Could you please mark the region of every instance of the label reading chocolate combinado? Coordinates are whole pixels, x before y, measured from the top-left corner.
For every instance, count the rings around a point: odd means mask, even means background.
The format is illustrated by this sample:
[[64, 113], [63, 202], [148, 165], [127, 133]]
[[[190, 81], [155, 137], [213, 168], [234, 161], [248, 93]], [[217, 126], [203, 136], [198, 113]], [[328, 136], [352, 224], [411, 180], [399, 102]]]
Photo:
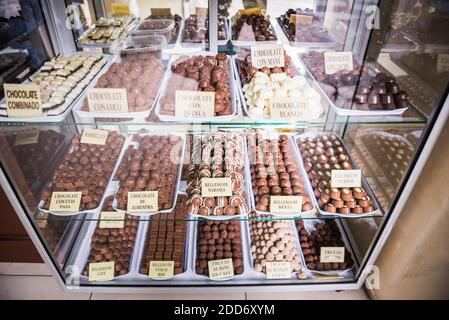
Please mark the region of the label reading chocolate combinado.
[[288, 122], [297, 121], [303, 121], [307, 120], [311, 118], [310, 112], [305, 101], [299, 101], [298, 98], [280, 97], [274, 97], [269, 99], [270, 116], [273, 120], [284, 121], [290, 121]]
[[442, 54], [438, 54], [437, 59], [437, 72], [440, 73], [446, 72], [449, 71], [449, 54], [444, 54], [440, 53]]
[[21, 131], [16, 134], [14, 144], [15, 146], [31, 144], [36, 144], [38, 141], [39, 136], [40, 132], [39, 128], [32, 128], [32, 129]]
[[183, 90], [176, 90], [175, 95], [175, 116], [180, 117], [187, 118], [197, 118], [212, 117], [214, 116], [215, 102], [215, 92], [203, 92]]
[[125, 213], [121, 212], [111, 211], [102, 211], [100, 215], [100, 220], [99, 227], [100, 229], [117, 228], [122, 228], [124, 227], [124, 223]]
[[231, 178], [201, 178], [201, 191], [202, 197], [209, 197], [228, 196], [232, 196], [232, 182]]
[[109, 131], [96, 129], [85, 129], [80, 140], [81, 143], [103, 145], [105, 144], [108, 136]]
[[115, 266], [114, 260], [109, 262], [89, 263], [89, 281], [106, 281], [113, 280], [114, 276], [114, 272]]
[[165, 279], [172, 278], [174, 275], [174, 261], [151, 261], [149, 264], [149, 277], [157, 279]]
[[136, 213], [153, 212], [158, 211], [158, 191], [133, 191], [128, 193], [127, 212], [132, 213]]
[[284, 54], [284, 50], [282, 45], [275, 44], [273, 45], [261, 45], [251, 46], [251, 62], [254, 67], [259, 69], [266, 67], [270, 68], [277, 67], [285, 67]]
[[126, 89], [122, 88], [118, 88], [114, 89], [110, 88], [92, 88], [87, 90], [87, 97], [89, 112], [102, 113], [128, 113], [128, 106], [127, 93]]
[[325, 52], [324, 54], [325, 70], [325, 74], [333, 74], [337, 72], [342, 70], [351, 71], [353, 70], [353, 61], [352, 52], [348, 51], [343, 52]]
[[158, 16], [166, 16], [171, 15], [171, 8], [151, 8], [151, 15]]
[[124, 4], [114, 3], [112, 4], [111, 5], [111, 12], [113, 16], [119, 16], [130, 15], [130, 9], [129, 4]]
[[290, 279], [291, 277], [292, 270], [291, 263], [289, 262], [267, 262], [266, 265], [266, 271], [267, 279]]
[[270, 212], [283, 213], [301, 213], [302, 205], [302, 197], [300, 196], [270, 196]]
[[343, 247], [321, 247], [320, 250], [320, 262], [323, 263], [342, 263], [344, 262], [345, 254], [345, 248]]
[[75, 212], [79, 211], [81, 198], [83, 193], [80, 191], [74, 192], [53, 192], [51, 198], [49, 209], [49, 211], [56, 212]]
[[37, 117], [42, 116], [42, 105], [41, 94], [39, 85], [35, 84], [8, 84], [4, 83], [4, 94], [5, 98], [8, 117], [21, 118]]
[[350, 188], [361, 187], [361, 170], [357, 169], [353, 169], [355, 170], [332, 170], [331, 173], [331, 187], [334, 188]]
[[217, 279], [230, 277], [235, 275], [234, 274], [233, 262], [231, 258], [227, 258], [229, 259], [225, 259], [209, 261], [208, 262], [209, 279]]

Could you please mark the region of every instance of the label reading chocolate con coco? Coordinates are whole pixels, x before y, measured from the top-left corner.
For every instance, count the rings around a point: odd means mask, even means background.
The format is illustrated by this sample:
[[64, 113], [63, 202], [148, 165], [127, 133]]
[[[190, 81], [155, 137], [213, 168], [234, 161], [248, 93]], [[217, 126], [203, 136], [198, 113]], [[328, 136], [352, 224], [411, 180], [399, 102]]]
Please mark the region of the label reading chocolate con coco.
[[100, 215], [100, 220], [99, 227], [100, 229], [117, 228], [122, 228], [124, 227], [124, 223], [125, 213], [121, 212], [111, 211], [102, 211]]
[[81, 143], [92, 144], [100, 145], [104, 145], [106, 142], [109, 131], [96, 129], [85, 129], [80, 140]]
[[300, 213], [302, 208], [302, 197], [300, 196], [270, 196], [270, 212], [283, 213]]
[[448, 72], [449, 70], [449, 54], [438, 54], [437, 59], [437, 72], [439, 73]]
[[122, 88], [110, 89], [112, 88], [92, 88], [87, 90], [87, 97], [89, 112], [102, 113], [128, 113], [128, 106], [127, 93], [126, 89]]
[[284, 54], [284, 50], [282, 45], [275, 44], [273, 45], [261, 45], [251, 46], [251, 62], [254, 67], [259, 69], [266, 67], [270, 68], [277, 67], [285, 67]]
[[32, 129], [21, 131], [16, 134], [14, 144], [15, 146], [31, 144], [35, 144], [38, 143], [38, 140], [40, 132], [39, 128], [32, 128]]
[[332, 170], [331, 173], [331, 187], [334, 188], [350, 188], [361, 187], [361, 170], [357, 169], [353, 170]]
[[39, 85], [35, 84], [8, 84], [4, 83], [4, 94], [5, 98], [8, 117], [20, 118], [37, 117], [42, 116], [42, 105], [41, 94]]
[[114, 272], [115, 266], [114, 260], [109, 262], [89, 263], [89, 281], [106, 281], [113, 280], [114, 276]]
[[171, 15], [171, 8], [151, 8], [151, 15], [158, 16], [166, 16]]
[[80, 203], [82, 195], [81, 190], [76, 192], [53, 192], [51, 198], [49, 209], [49, 211], [56, 212], [75, 212], [79, 211]]
[[345, 254], [345, 248], [343, 247], [321, 247], [320, 250], [320, 262], [323, 263], [342, 263], [344, 262]]
[[283, 121], [290, 121], [288, 122], [297, 121], [304, 121], [311, 118], [310, 111], [305, 101], [299, 101], [298, 98], [280, 97], [274, 97], [269, 99], [269, 105], [271, 118], [274, 120]]
[[195, 118], [212, 117], [214, 116], [215, 100], [215, 92], [203, 92], [183, 90], [176, 90], [175, 95], [175, 116], [186, 118], [184, 117]]
[[174, 275], [174, 261], [151, 261], [149, 265], [149, 277], [159, 279], [165, 279], [172, 278]]
[[201, 178], [201, 193], [203, 197], [209, 197], [228, 196], [232, 196], [232, 182], [231, 178]]
[[209, 279], [217, 279], [230, 277], [235, 275], [234, 274], [233, 262], [231, 258], [227, 258], [229, 259], [225, 259], [209, 261], [208, 262]]
[[158, 191], [133, 191], [128, 193], [127, 212], [132, 213], [153, 212], [158, 211]]
[[343, 52], [325, 52], [324, 54], [325, 70], [325, 74], [333, 74], [337, 72], [342, 70], [351, 71], [353, 70], [353, 61], [352, 52], [348, 51]]
[[113, 16], [119, 16], [130, 15], [130, 9], [129, 4], [124, 4], [114, 3], [112, 4], [111, 5], [111, 12]]
[[291, 277], [292, 270], [291, 263], [289, 262], [267, 262], [266, 265], [266, 271], [267, 279], [290, 279]]

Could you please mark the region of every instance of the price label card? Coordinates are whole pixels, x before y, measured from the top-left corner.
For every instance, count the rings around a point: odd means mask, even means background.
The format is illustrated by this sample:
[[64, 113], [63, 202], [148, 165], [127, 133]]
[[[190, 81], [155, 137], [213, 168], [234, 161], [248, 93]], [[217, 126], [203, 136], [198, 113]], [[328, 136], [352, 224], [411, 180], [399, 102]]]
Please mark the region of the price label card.
[[56, 212], [75, 212], [79, 211], [81, 198], [83, 193], [80, 191], [75, 192], [53, 192], [51, 198], [50, 202], [49, 211]]
[[81, 143], [91, 144], [104, 145], [106, 142], [108, 135], [109, 131], [96, 129], [85, 129], [82, 136], [80, 140]]
[[320, 262], [323, 263], [342, 263], [344, 262], [345, 254], [345, 248], [343, 247], [321, 247], [320, 250]]
[[279, 97], [269, 98], [269, 104], [271, 119], [279, 121], [286, 121], [290, 122], [295, 121], [303, 121], [307, 120], [311, 118], [311, 112], [307, 106], [306, 102], [299, 98]]
[[126, 89], [122, 88], [113, 89], [107, 88], [92, 88], [87, 90], [87, 97], [89, 112], [102, 113], [128, 113], [128, 104], [127, 93]]
[[302, 197], [300, 196], [270, 196], [270, 212], [283, 213], [300, 213], [302, 208]]
[[183, 90], [176, 90], [175, 95], [175, 116], [186, 118], [184, 117], [195, 118], [212, 117], [216, 114], [214, 113], [215, 105], [215, 92], [203, 92]]
[[35, 144], [38, 143], [39, 134], [40, 132], [39, 128], [33, 128], [33, 129], [21, 131], [16, 134], [14, 144], [15, 146], [31, 144]]
[[42, 105], [41, 94], [39, 85], [35, 84], [8, 84], [4, 83], [4, 94], [5, 98], [8, 117], [21, 118], [37, 117], [42, 116]]
[[209, 279], [216, 279], [225, 278], [229, 277], [234, 276], [234, 272], [233, 263], [231, 258], [226, 259], [209, 261], [208, 262]]
[[127, 212], [134, 213], [153, 212], [158, 211], [158, 191], [134, 191], [132, 192], [128, 192], [128, 197]]
[[284, 67], [285, 65], [284, 52], [283, 45], [279, 44], [280, 45], [276, 44], [272, 45], [261, 45], [251, 46], [251, 62], [253, 66], [259, 69], [266, 67], [270, 68], [277, 67]]
[[308, 25], [312, 24], [313, 20], [313, 16], [309, 15], [305, 15], [291, 14], [290, 17], [289, 23], [292, 24], [299, 25], [300, 27], [304, 25]]
[[208, 14], [208, 8], [200, 7], [196, 7], [195, 10], [195, 14], [198, 16], [207, 16]]
[[89, 281], [106, 281], [113, 280], [114, 276], [114, 272], [115, 266], [114, 260], [109, 262], [91, 263], [89, 265]]
[[201, 187], [202, 197], [206, 197], [232, 196], [232, 182], [231, 178], [201, 178]]
[[149, 265], [149, 277], [158, 279], [165, 279], [172, 278], [174, 275], [174, 261], [151, 261]]
[[130, 15], [130, 9], [129, 4], [124, 4], [114, 3], [112, 4], [111, 5], [111, 12], [113, 16], [119, 16]]
[[121, 212], [111, 211], [102, 211], [100, 215], [100, 219], [99, 228], [103, 229], [104, 227], [105, 229], [112, 228], [122, 228], [124, 227], [124, 223], [125, 213]]
[[348, 51], [349, 52], [325, 52], [324, 54], [325, 70], [325, 74], [333, 74], [337, 72], [342, 70], [351, 71], [353, 70], [353, 61], [352, 52]]
[[267, 279], [290, 279], [291, 277], [292, 270], [291, 263], [289, 262], [267, 262], [266, 265], [266, 271]]
[[361, 187], [361, 170], [357, 169], [355, 170], [332, 170], [331, 173], [331, 187], [334, 188], [350, 188]]
[[158, 16], [166, 16], [171, 15], [171, 8], [151, 8], [151, 15]]
[[449, 54], [438, 54], [437, 59], [437, 72], [439, 73], [448, 72], [449, 70]]

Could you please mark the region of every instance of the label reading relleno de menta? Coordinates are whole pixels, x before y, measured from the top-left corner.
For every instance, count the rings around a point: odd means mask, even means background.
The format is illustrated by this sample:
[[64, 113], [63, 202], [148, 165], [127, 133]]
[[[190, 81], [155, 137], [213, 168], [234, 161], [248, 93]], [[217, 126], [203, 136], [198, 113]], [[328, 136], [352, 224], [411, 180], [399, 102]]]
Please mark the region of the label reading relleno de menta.
[[302, 205], [302, 197], [300, 196], [270, 196], [270, 212], [283, 213], [301, 213]]
[[174, 275], [174, 261], [151, 261], [149, 265], [149, 277], [158, 279], [165, 279], [172, 278]]

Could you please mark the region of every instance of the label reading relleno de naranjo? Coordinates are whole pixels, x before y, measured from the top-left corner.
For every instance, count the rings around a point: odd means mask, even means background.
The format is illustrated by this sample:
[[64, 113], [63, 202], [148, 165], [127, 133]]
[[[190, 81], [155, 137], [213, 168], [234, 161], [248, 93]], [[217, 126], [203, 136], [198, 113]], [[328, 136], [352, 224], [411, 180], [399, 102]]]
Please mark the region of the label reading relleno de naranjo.
[[201, 193], [203, 197], [213, 197], [228, 196], [232, 196], [232, 182], [231, 178], [201, 178]]

